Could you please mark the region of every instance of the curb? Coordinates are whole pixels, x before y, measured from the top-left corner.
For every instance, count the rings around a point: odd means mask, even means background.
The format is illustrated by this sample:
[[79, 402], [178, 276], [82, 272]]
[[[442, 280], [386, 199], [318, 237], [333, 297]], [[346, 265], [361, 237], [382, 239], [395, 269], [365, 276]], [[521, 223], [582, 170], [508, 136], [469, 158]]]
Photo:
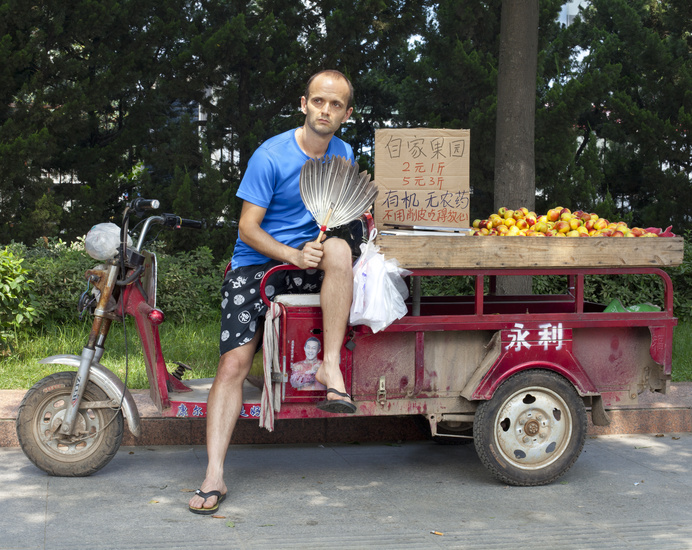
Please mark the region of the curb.
[[[420, 431], [412, 417], [384, 417], [294, 419], [277, 421], [274, 433], [259, 429], [258, 421], [240, 419], [235, 430], [230, 444], [283, 444], [394, 441], [406, 441], [427, 439]], [[640, 395], [640, 404], [608, 410], [611, 423], [606, 427], [594, 426], [588, 414], [588, 436], [609, 435], [692, 432], [692, 382], [671, 384], [666, 395], [647, 393]], [[179, 418], [165, 418], [160, 415], [149, 398], [147, 390], [132, 390], [141, 417], [142, 435], [136, 439], [126, 426], [122, 446], [197, 445], [204, 445], [206, 441], [206, 419]], [[15, 426], [17, 411], [24, 395], [25, 390], [0, 390], [0, 447], [19, 447]]]

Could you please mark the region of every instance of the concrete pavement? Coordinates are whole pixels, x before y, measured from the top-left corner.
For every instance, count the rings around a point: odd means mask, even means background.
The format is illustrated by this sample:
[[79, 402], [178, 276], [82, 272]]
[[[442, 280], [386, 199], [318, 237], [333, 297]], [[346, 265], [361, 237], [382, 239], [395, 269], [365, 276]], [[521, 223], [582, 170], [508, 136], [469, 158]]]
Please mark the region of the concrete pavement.
[[0, 549], [189, 549], [199, 547], [255, 549], [305, 548], [324, 549], [332, 548], [589, 549], [692, 549], [692, 433], [660, 435], [590, 435], [578, 461], [565, 476], [550, 486], [517, 489], [497, 483], [481, 464], [472, 445], [444, 446], [423, 440], [397, 443], [337, 444], [231, 445], [226, 462], [226, 478], [230, 495], [215, 518], [193, 515], [187, 509], [187, 501], [202, 479], [207, 456], [203, 446], [152, 446], [122, 447], [110, 464], [90, 478], [51, 478], [35, 467], [18, 448], [0, 447]]

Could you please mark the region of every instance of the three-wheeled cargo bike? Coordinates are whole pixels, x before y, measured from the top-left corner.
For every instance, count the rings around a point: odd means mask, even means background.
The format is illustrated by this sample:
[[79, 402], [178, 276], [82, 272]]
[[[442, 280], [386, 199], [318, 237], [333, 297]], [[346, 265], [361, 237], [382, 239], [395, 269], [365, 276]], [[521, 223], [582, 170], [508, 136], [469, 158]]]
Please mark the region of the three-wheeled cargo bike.
[[[461, 441], [473, 439], [481, 461], [496, 478], [511, 485], [538, 485], [552, 482], [569, 469], [581, 452], [587, 432], [587, 409], [594, 425], [608, 425], [608, 407], [636, 403], [642, 391], [664, 392], [671, 377], [674, 319], [672, 282], [662, 267], [681, 264], [683, 239], [557, 238], [381, 235], [377, 242], [386, 257], [394, 257], [410, 272], [411, 295], [407, 301], [408, 314], [377, 334], [364, 325], [350, 326], [341, 351], [341, 366], [347, 388], [358, 408], [354, 416], [414, 415], [423, 421], [433, 437]], [[121, 444], [125, 420], [135, 437], [140, 433], [140, 418], [134, 399], [120, 379], [101, 363], [110, 324], [128, 314], [134, 317], [143, 348], [152, 400], [165, 417], [204, 417], [211, 379], [182, 379], [181, 370], [165, 363], [158, 330], [165, 317], [156, 306], [156, 257], [142, 249], [150, 225], [195, 226], [195, 222], [167, 214], [147, 218], [136, 246], [121, 248], [120, 254], [85, 274], [99, 291], [90, 338], [81, 355], [50, 356], [43, 361], [77, 369], [52, 375], [38, 382], [27, 394], [20, 409], [17, 427], [21, 448], [37, 466], [54, 475], [89, 475], [106, 465]], [[320, 354], [322, 326], [318, 295], [283, 295], [269, 303], [262, 285], [273, 336], [266, 353], [264, 394], [247, 384], [241, 417], [260, 418], [266, 428], [276, 420], [333, 416], [315, 407], [325, 397], [325, 389], [313, 380]], [[595, 275], [647, 277], [661, 289], [660, 311], [606, 311], [606, 305], [585, 300], [585, 284]], [[547, 295], [499, 295], [494, 291], [496, 277], [554, 276], [564, 280], [564, 292]], [[424, 296], [420, 290], [420, 277], [468, 277], [473, 291], [457, 296]], [[265, 280], [277, 271], [295, 269], [286, 264], [266, 273]]]

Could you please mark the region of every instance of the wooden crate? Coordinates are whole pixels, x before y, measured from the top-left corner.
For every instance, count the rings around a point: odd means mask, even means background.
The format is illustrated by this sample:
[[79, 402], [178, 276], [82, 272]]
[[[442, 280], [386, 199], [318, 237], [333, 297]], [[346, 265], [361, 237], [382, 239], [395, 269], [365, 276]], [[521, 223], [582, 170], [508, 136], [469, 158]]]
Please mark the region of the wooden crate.
[[587, 267], [602, 268], [625, 267], [665, 267], [681, 265], [683, 258], [684, 239], [680, 237], [633, 238], [593, 237], [586, 238], [526, 237], [497, 237], [405, 235], [379, 235], [375, 241], [386, 258], [396, 258], [402, 267], [410, 269], [454, 268], [463, 269], [483, 268], [488, 269]]

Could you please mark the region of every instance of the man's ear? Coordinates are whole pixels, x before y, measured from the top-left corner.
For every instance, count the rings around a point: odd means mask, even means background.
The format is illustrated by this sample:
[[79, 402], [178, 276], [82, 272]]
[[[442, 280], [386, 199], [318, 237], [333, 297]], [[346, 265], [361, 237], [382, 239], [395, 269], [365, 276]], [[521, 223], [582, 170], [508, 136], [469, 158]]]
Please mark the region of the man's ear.
[[305, 96], [301, 96], [301, 110], [303, 113], [303, 114], [307, 115], [307, 100]]
[[342, 120], [342, 123], [345, 123], [350, 117], [353, 111], [353, 107], [350, 107], [347, 111]]

